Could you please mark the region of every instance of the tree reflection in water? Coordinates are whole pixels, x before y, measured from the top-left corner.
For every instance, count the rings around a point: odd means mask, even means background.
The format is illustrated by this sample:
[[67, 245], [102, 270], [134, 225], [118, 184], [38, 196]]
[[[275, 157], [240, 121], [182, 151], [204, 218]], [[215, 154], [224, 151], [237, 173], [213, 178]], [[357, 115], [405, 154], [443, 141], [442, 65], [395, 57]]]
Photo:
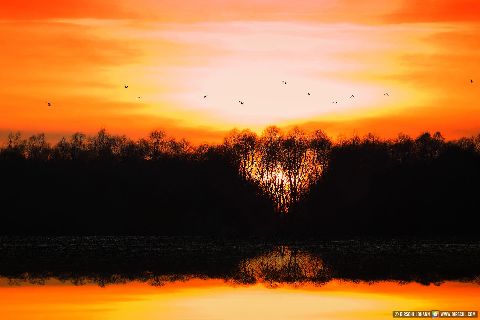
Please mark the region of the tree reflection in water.
[[322, 284], [331, 280], [331, 273], [329, 269], [321, 258], [299, 249], [292, 249], [288, 246], [279, 246], [270, 252], [260, 256], [242, 261], [240, 264], [236, 279], [235, 280], [241, 283], [249, 283], [264, 282], [271, 286], [275, 286], [281, 283], [299, 283], [312, 282], [316, 284]]
[[263, 283], [270, 286], [286, 283], [295, 285], [308, 282], [317, 285], [322, 285], [331, 280], [361, 282], [395, 281], [401, 283], [415, 282], [423, 284], [439, 284], [446, 281], [456, 281], [480, 283], [480, 242], [471, 240], [363, 240], [274, 242], [259, 239], [241, 240], [218, 240], [206, 238], [153, 237], [0, 237], [0, 282], [9, 279], [10, 284], [30, 283], [40, 285], [51, 279], [81, 285], [93, 282], [101, 286], [138, 281], [157, 286], [177, 281], [185, 281], [193, 279], [222, 279], [233, 284]]

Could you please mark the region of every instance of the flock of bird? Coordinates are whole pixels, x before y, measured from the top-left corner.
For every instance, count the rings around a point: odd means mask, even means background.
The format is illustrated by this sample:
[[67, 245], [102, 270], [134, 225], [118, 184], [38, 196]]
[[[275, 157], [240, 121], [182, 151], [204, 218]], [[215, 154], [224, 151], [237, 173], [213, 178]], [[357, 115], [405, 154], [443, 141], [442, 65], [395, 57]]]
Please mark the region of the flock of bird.
[[[238, 104], [239, 102], [242, 106], [244, 103], [244, 101], [240, 100], [238, 100]], [[283, 80], [282, 79], [282, 84], [287, 85], [287, 81]], [[338, 101], [332, 101], [333, 104], [338, 104]], [[354, 98], [356, 97], [352, 94], [349, 99]], [[209, 95], [204, 95], [203, 97], [205, 100], [208, 96]], [[383, 94], [385, 95], [383, 96], [389, 96], [388, 92]], [[308, 94], [306, 95], [311, 96], [311, 93], [309, 92], [306, 93]], [[126, 87], [128, 87], [127, 85]]]
[[[48, 101], [46, 102], [48, 107], [52, 107], [53, 105], [51, 101]], [[242, 106], [244, 103], [244, 101], [240, 100], [238, 100], [238, 104], [239, 102]], [[282, 80], [283, 85], [287, 85], [287, 81]], [[355, 98], [355, 94], [354, 96], [353, 94], [349, 97], [350, 99]], [[470, 83], [473, 84], [475, 80], [471, 79], [470, 79]], [[124, 85], [124, 88], [127, 89], [129, 88], [129, 85]], [[389, 96], [389, 93], [387, 92], [382, 95], [386, 96]], [[338, 101], [334, 101], [336, 100], [332, 101], [333, 104], [338, 104]], [[204, 95], [203, 97], [205, 100], [208, 96], [209, 95]], [[138, 101], [139, 100], [143, 98], [140, 96], [137, 97]], [[311, 93], [309, 92], [306, 93], [308, 94], [306, 95], [311, 96]]]

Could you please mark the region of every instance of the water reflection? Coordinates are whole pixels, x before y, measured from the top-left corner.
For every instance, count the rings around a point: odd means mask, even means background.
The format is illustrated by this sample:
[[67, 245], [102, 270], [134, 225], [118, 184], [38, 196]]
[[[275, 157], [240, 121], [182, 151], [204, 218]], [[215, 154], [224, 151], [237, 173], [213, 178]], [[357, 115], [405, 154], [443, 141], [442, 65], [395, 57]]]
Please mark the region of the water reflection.
[[452, 282], [447, 282], [439, 286], [430, 285], [426, 286], [414, 283], [403, 285], [390, 282], [379, 282], [374, 284], [358, 283], [334, 280], [320, 287], [306, 284], [294, 286], [286, 284], [280, 285], [273, 289], [262, 284], [248, 285], [232, 285], [221, 280], [206, 280], [192, 279], [167, 283], [161, 287], [155, 287], [144, 283], [132, 282], [101, 287], [94, 285], [75, 286], [57, 281], [47, 281], [44, 285], [4, 286], [0, 278], [0, 319], [12, 320], [47, 319], [51, 320], [64, 319], [116, 320], [127, 319], [149, 320], [158, 319], [202, 319], [206, 320], [227, 319], [233, 320], [256, 319], [273, 319], [277, 320], [290, 319], [327, 319], [331, 320], [350, 319], [390, 319], [393, 310], [430, 310], [434, 309], [447, 310], [479, 310], [478, 299], [480, 292], [480, 285]]
[[279, 246], [271, 251], [263, 255], [243, 261], [240, 264], [236, 280], [243, 283], [248, 283], [265, 282], [272, 286], [282, 283], [296, 283], [313, 282], [317, 284], [322, 284], [331, 280], [331, 273], [328, 267], [321, 258], [299, 249], [292, 249], [287, 246]]
[[301, 242], [279, 243], [256, 240], [240, 241], [220, 241], [209, 239], [141, 237], [79, 237], [31, 238], [0, 238], [0, 319], [16, 320], [45, 319], [55, 320], [60, 319], [146, 319], [276, 319], [389, 319], [393, 310], [433, 310], [478, 310], [480, 293], [480, 245], [478, 241], [463, 242], [394, 240]]
[[456, 281], [480, 284], [480, 241], [465, 242], [427, 241], [404, 241], [396, 240], [297, 242], [281, 244], [256, 240], [242, 241], [220, 241], [209, 239], [142, 237], [76, 237], [30, 238], [0, 238], [0, 276], [9, 280], [12, 285], [25, 283], [42, 284], [50, 278], [79, 285], [94, 283], [103, 286], [128, 283], [134, 281], [143, 282], [153, 286], [162, 286], [172, 282], [196, 279], [220, 279], [239, 284], [263, 283], [267, 285], [312, 283], [322, 285], [332, 280], [377, 282], [382, 281], [394, 281], [401, 283], [439, 284], [446, 281]]

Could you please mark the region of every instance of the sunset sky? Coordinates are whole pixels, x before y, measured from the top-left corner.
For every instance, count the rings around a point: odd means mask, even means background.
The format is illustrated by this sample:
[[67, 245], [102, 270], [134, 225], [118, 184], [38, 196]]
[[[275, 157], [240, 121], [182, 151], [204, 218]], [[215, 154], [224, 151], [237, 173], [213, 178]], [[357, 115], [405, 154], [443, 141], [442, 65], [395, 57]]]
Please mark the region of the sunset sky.
[[390, 138], [400, 132], [414, 135], [426, 130], [439, 130], [448, 138], [477, 134], [480, 130], [480, 0], [369, 0], [363, 1], [341, 0], [206, 0], [202, 1], [110, 0], [0, 0], [0, 97], [0, 137], [13, 130], [28, 133], [45, 132], [52, 138], [78, 131], [93, 133], [102, 128], [136, 138], [145, 135], [153, 129], [164, 129], [168, 134], [198, 142], [217, 142], [232, 128], [250, 128], [260, 133], [267, 125], [289, 126], [299, 125], [308, 129], [322, 128], [331, 136], [373, 133]]

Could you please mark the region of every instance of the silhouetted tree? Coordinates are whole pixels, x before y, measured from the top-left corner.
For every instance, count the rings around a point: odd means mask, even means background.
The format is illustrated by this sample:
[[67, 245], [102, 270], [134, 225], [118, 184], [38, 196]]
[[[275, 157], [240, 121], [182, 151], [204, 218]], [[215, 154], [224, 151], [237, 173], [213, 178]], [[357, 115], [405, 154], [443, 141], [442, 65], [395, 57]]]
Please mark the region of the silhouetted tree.
[[175, 140], [158, 129], [145, 138], [133, 140], [121, 135], [113, 135], [103, 129], [93, 136], [77, 133], [68, 138], [62, 138], [51, 147], [44, 134], [37, 134], [25, 139], [18, 133], [10, 133], [6, 145], [0, 148], [0, 199], [3, 223], [0, 233], [57, 233], [64, 229], [74, 233], [221, 234], [268, 234], [274, 232], [321, 236], [326, 235], [346, 236], [357, 235], [420, 234], [426, 228], [432, 234], [474, 234], [480, 218], [477, 212], [480, 175], [480, 135], [448, 141], [438, 132], [431, 134], [426, 132], [414, 138], [401, 134], [396, 139], [384, 140], [374, 135], [343, 137], [334, 142], [321, 130], [308, 133], [297, 128], [284, 132], [276, 127], [269, 127], [260, 136], [248, 130], [230, 132], [222, 144], [194, 146], [186, 140]]
[[444, 145], [444, 139], [441, 134], [437, 132], [432, 136], [429, 132], [425, 132], [415, 139], [415, 143], [416, 151], [417, 155], [427, 161], [430, 161], [438, 157], [441, 152]]
[[26, 154], [26, 141], [21, 138], [21, 133], [19, 132], [15, 132], [17, 133], [9, 133], [8, 138], [8, 142], [6, 148], [3, 148], [1, 152], [3, 158], [14, 160], [20, 160], [25, 158]]
[[224, 144], [225, 148], [231, 153], [234, 162], [239, 168], [240, 173], [243, 179], [250, 179], [257, 164], [258, 150], [258, 139], [255, 133], [248, 130], [239, 131], [234, 129], [225, 139]]
[[26, 143], [26, 156], [28, 159], [45, 161], [49, 159], [50, 153], [50, 146], [45, 139], [45, 135], [43, 133], [41, 134], [33, 135], [29, 137]]
[[316, 161], [320, 166], [321, 171], [315, 175], [319, 176], [324, 170], [327, 170], [329, 159], [330, 154], [332, 146], [332, 142], [330, 138], [321, 130], [317, 130], [313, 132], [310, 138], [310, 148], [314, 151], [315, 155]]
[[146, 146], [148, 151], [147, 155], [148, 159], [157, 160], [159, 160], [166, 151], [167, 141], [164, 140], [166, 136], [164, 132], [159, 130], [156, 130], [151, 132], [147, 140], [146, 141]]

